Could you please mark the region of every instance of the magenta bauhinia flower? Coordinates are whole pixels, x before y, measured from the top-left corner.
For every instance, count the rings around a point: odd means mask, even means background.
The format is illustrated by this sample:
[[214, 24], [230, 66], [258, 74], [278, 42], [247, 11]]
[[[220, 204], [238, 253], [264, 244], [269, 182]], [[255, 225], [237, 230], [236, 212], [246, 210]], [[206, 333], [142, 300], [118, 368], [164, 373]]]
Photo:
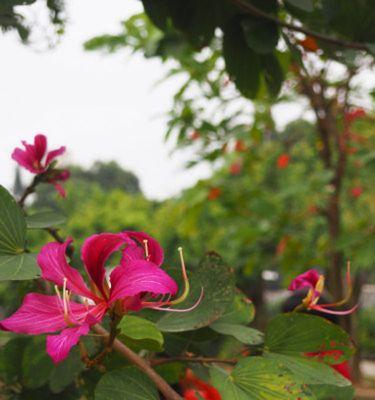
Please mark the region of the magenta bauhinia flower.
[[12, 154], [12, 159], [16, 161], [19, 165], [34, 174], [39, 175], [45, 174], [44, 180], [49, 183], [53, 184], [61, 196], [65, 197], [65, 191], [59, 182], [63, 182], [67, 180], [71, 174], [66, 170], [51, 169], [52, 162], [56, 160], [56, 158], [64, 153], [66, 149], [64, 146], [51, 151], [47, 151], [47, 139], [45, 135], [41, 134], [37, 134], [34, 138], [34, 144], [29, 144], [25, 141], [21, 141], [25, 149], [15, 148]]
[[325, 283], [325, 277], [316, 270], [315, 269], [311, 269], [299, 275], [294, 279], [292, 281], [287, 290], [294, 291], [308, 288], [307, 296], [302, 300], [302, 306], [309, 310], [315, 310], [329, 314], [342, 315], [346, 315], [355, 311], [358, 307], [357, 305], [348, 310], [340, 311], [336, 311], [329, 308], [343, 305], [348, 302], [351, 296], [352, 288], [350, 274], [350, 263], [348, 263], [347, 272], [347, 278], [348, 292], [346, 296], [343, 300], [328, 304], [318, 304], [320, 298], [323, 292]]
[[[78, 343], [81, 336], [89, 332], [90, 326], [101, 321], [107, 311], [114, 310], [121, 315], [130, 310], [135, 311], [146, 308], [175, 311], [189, 311], [172, 309], [168, 307], [183, 300], [169, 300], [179, 291], [176, 282], [160, 267], [163, 261], [163, 250], [156, 240], [142, 232], [126, 231], [118, 234], [108, 233], [97, 234], [86, 239], [82, 248], [81, 257], [89, 278], [88, 286], [79, 271], [69, 265], [66, 259], [66, 250], [73, 240], [69, 239], [64, 243], [50, 242], [42, 248], [37, 260], [41, 271], [41, 278], [55, 284], [56, 296], [33, 293], [26, 295], [20, 308], [10, 317], [0, 322], [1, 329], [18, 333], [31, 335], [59, 333], [47, 336], [47, 352], [56, 364], [66, 358], [71, 348]], [[117, 251], [121, 251], [122, 257], [119, 265], [106, 275], [105, 265], [110, 256]], [[185, 266], [181, 256], [185, 281], [185, 290], [180, 299], [185, 299], [188, 288]], [[75, 295], [76, 302], [70, 298]]]

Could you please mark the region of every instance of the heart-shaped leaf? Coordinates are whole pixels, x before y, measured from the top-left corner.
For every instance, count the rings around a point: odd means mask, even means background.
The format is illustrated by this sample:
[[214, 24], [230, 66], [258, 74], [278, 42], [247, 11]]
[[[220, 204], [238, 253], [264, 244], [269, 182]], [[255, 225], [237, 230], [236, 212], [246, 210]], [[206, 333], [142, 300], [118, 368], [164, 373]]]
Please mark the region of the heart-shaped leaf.
[[27, 252], [22, 254], [14, 255], [4, 255], [0, 256], [0, 281], [13, 280], [22, 280], [35, 279], [40, 276], [40, 269], [36, 262], [36, 256]]

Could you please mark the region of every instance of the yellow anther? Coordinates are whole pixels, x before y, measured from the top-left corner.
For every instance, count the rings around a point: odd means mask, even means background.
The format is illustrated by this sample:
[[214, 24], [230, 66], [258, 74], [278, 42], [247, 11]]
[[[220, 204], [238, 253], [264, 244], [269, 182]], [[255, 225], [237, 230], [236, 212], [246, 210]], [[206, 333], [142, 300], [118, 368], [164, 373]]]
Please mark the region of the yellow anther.
[[146, 259], [148, 260], [149, 258], [148, 240], [146, 239], [143, 240], [144, 246]]

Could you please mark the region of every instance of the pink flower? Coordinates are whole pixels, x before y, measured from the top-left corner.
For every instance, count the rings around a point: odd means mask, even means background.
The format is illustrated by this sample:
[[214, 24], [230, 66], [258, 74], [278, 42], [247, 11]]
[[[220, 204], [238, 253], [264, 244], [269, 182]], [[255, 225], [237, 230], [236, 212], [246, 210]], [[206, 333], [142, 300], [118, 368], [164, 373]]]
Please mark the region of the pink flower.
[[[57, 334], [47, 336], [47, 352], [56, 364], [67, 357], [72, 346], [76, 345], [82, 335], [86, 335], [92, 325], [101, 321], [108, 310], [113, 310], [120, 315], [129, 310], [139, 310], [146, 307], [163, 310], [166, 305], [176, 304], [178, 300], [170, 301], [170, 297], [176, 294], [178, 289], [176, 282], [165, 272], [160, 267], [163, 261], [163, 250], [155, 239], [142, 232], [129, 232], [116, 234], [108, 233], [97, 234], [86, 239], [82, 248], [82, 260], [89, 278], [90, 285], [87, 286], [81, 274], [66, 262], [66, 250], [73, 240], [69, 239], [63, 244], [52, 242], [44, 246], [38, 256], [38, 263], [42, 273], [42, 279], [55, 283], [56, 296], [33, 293], [27, 294], [20, 308], [10, 317], [0, 322], [1, 329], [18, 333], [33, 335], [61, 332]], [[121, 264], [114, 268], [107, 279], [104, 265], [114, 252], [122, 250]], [[71, 301], [72, 295], [76, 295], [82, 302]], [[163, 300], [164, 296], [168, 296], [168, 300]], [[156, 301], [155, 296], [162, 297]], [[184, 276], [187, 274], [183, 268]]]
[[25, 141], [21, 141], [25, 149], [17, 148], [12, 152], [12, 159], [16, 161], [21, 166], [28, 170], [30, 172], [37, 175], [46, 174], [44, 180], [49, 183], [53, 184], [62, 197], [65, 197], [65, 191], [59, 183], [67, 180], [70, 175], [69, 171], [50, 168], [51, 165], [54, 160], [65, 152], [66, 148], [63, 146], [57, 149], [47, 152], [47, 139], [45, 135], [41, 134], [37, 134], [34, 138], [34, 144], [29, 144]]
[[291, 283], [288, 288], [288, 290], [293, 291], [309, 288], [307, 295], [302, 301], [302, 306], [309, 310], [315, 310], [329, 314], [342, 315], [346, 315], [352, 313], [357, 309], [358, 305], [348, 310], [342, 311], [335, 311], [326, 307], [338, 307], [348, 302], [351, 296], [352, 288], [350, 274], [350, 263], [348, 263], [347, 270], [347, 277], [348, 291], [347, 295], [343, 300], [328, 304], [317, 304], [324, 289], [325, 279], [324, 275], [319, 274], [318, 270], [311, 269], [297, 276]]

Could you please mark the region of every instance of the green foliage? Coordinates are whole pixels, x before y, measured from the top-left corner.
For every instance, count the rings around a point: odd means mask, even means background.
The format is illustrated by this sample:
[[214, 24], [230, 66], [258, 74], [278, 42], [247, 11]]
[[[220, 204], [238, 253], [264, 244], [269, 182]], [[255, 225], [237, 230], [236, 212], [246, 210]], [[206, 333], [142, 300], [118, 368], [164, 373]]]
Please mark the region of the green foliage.
[[45, 210], [47, 211], [42, 211], [31, 215], [26, 218], [27, 228], [30, 229], [42, 229], [52, 227], [66, 223], [66, 217], [62, 214], [58, 213], [54, 211], [49, 211]]
[[153, 383], [141, 372], [132, 367], [127, 367], [118, 370], [109, 372], [103, 375], [95, 389], [95, 400], [133, 400], [136, 398], [140, 398], [144, 400], [158, 400], [159, 398], [158, 393]]
[[6, 255], [0, 256], [0, 281], [25, 280], [34, 279], [40, 276], [40, 270], [36, 262], [36, 255], [28, 253], [25, 253], [17, 255]]

